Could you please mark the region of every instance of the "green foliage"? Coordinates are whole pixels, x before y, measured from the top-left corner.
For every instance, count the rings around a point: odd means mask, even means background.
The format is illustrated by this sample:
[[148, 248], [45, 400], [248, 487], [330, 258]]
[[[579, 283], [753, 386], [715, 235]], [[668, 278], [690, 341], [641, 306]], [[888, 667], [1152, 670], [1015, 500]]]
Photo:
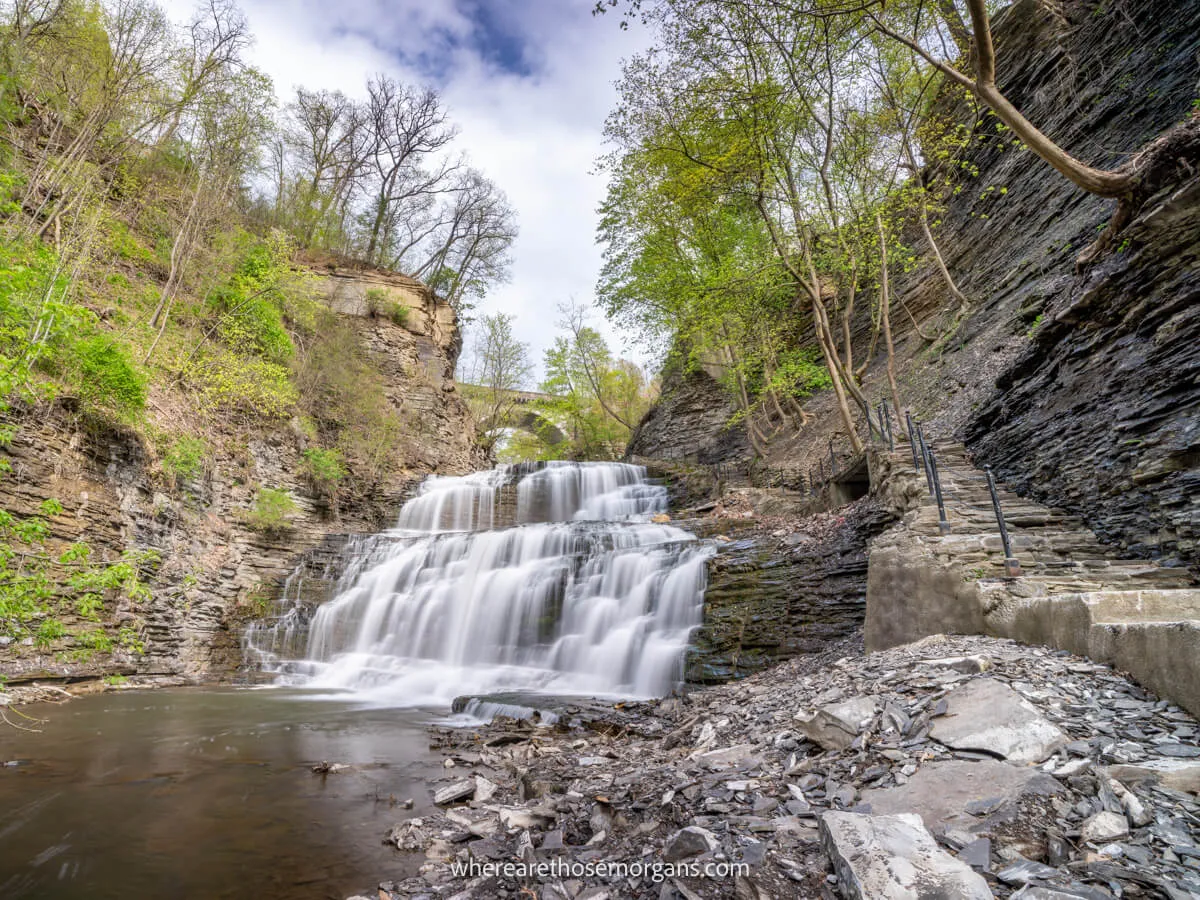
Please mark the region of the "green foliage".
[[120, 674], [112, 674], [104, 677], [103, 681], [107, 686], [116, 687], [127, 684], [129, 681], [128, 677]]
[[110, 252], [119, 259], [131, 262], [144, 264], [153, 262], [155, 258], [154, 254], [143, 246], [131, 232], [128, 226], [125, 222], [118, 220], [109, 225], [108, 246]]
[[0, 634], [21, 639], [32, 632], [37, 645], [42, 648], [64, 636], [58, 616], [73, 615], [86, 620], [98, 621], [106, 603], [124, 598], [136, 603], [148, 600], [151, 594], [144, 578], [160, 559], [156, 551], [128, 551], [116, 562], [93, 561], [91, 546], [83, 542], [72, 544], [55, 553], [47, 545], [51, 532], [49, 518], [63, 513], [63, 507], [57, 499], [49, 498], [39, 505], [39, 515], [20, 517], [0, 509]]
[[410, 311], [407, 306], [390, 298], [386, 289], [380, 288], [371, 288], [366, 291], [367, 314], [373, 318], [382, 316], [387, 318], [395, 324], [402, 327], [406, 326], [409, 320]]
[[84, 650], [102, 653], [111, 653], [114, 647], [114, 641], [104, 628], [92, 628], [75, 634], [76, 645]]
[[178, 480], [194, 479], [203, 473], [209, 451], [206, 442], [199, 438], [183, 435], [175, 438], [170, 444], [163, 456], [162, 466], [174, 485]]
[[[94, 312], [72, 299], [72, 283], [63, 275], [61, 259], [47, 246], [29, 243], [0, 244], [0, 410], [13, 395], [33, 402], [61, 392], [79, 397], [94, 411], [127, 419], [145, 406], [146, 384], [144, 375], [130, 359], [127, 349], [113, 336], [101, 333]], [[49, 380], [38, 381], [38, 374]]]
[[56, 641], [66, 636], [67, 632], [62, 622], [55, 618], [45, 618], [39, 625], [34, 634], [34, 645], [42, 650], [49, 647]]
[[199, 355], [184, 367], [185, 378], [195, 391], [197, 404], [201, 411], [209, 415], [236, 421], [268, 421], [285, 419], [291, 415], [298, 398], [296, 388], [291, 382], [289, 369], [282, 365], [252, 356], [243, 356], [223, 348], [215, 348]]
[[292, 521], [298, 509], [296, 503], [286, 491], [263, 487], [257, 491], [253, 505], [244, 516], [245, 523], [254, 530], [268, 534], [286, 531], [292, 527]]
[[540, 389], [552, 398], [537, 405], [537, 411], [550, 421], [563, 424], [568, 438], [566, 444], [548, 448], [556, 455], [580, 459], [614, 459], [623, 455], [631, 431], [649, 407], [653, 395], [644, 372], [634, 363], [614, 358], [602, 336], [593, 328], [584, 324], [581, 310], [568, 307], [565, 325], [570, 335], [558, 337], [545, 355], [545, 378]]
[[321, 496], [333, 497], [346, 475], [342, 454], [338, 450], [316, 449], [304, 450], [301, 473], [313, 489]]
[[346, 478], [355, 477], [372, 483], [394, 465], [407, 440], [404, 423], [386, 395], [384, 378], [379, 370], [365, 354], [354, 330], [328, 312], [320, 320], [315, 331], [321, 338], [310, 341], [294, 363], [294, 383], [298, 392], [298, 403], [312, 429], [311, 438], [338, 452]]
[[79, 393], [87, 400], [100, 407], [107, 407], [126, 415], [141, 410], [146, 404], [146, 387], [144, 375], [135, 369], [124, 350], [114, 344], [112, 338], [101, 335], [94, 335], [77, 343], [74, 348], [74, 358], [80, 372]]

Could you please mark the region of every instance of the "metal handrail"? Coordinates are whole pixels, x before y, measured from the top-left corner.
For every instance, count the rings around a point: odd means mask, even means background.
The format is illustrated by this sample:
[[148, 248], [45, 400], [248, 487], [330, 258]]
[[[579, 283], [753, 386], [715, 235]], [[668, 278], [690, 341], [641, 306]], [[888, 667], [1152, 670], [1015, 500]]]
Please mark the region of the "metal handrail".
[[1019, 577], [1022, 573], [1019, 561], [1013, 556], [1011, 544], [991, 466], [985, 465], [984, 470], [986, 474], [989, 489], [1000, 532], [1005, 559], [1004, 564], [1005, 573], [1007, 577]]
[[924, 469], [929, 494], [932, 496], [934, 492], [933, 478], [929, 466], [929, 451], [925, 440], [921, 424], [918, 420], [916, 423], [916, 430], [917, 440]]
[[939, 531], [943, 534], [949, 534], [951, 527], [947, 517], [935, 454], [933, 450], [929, 449], [928, 456], [939, 514]]

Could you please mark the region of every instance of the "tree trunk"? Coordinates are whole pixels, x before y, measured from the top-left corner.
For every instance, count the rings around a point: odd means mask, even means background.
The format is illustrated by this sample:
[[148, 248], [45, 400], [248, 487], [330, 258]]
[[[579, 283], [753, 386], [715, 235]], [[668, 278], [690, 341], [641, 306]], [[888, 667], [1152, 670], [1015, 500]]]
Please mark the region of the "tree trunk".
[[897, 422], [902, 420], [901, 406], [895, 371], [895, 356], [889, 314], [889, 304], [890, 306], [886, 236], [881, 214], [877, 211], [876, 216], [881, 246], [880, 302], [881, 306], [881, 328], [884, 337], [886, 350], [886, 371]]

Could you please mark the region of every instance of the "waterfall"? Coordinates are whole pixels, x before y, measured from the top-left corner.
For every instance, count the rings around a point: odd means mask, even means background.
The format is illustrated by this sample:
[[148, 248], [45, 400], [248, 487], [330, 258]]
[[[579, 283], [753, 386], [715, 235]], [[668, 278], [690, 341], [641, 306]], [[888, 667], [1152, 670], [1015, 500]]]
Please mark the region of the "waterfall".
[[251, 626], [245, 637], [246, 661], [293, 685], [354, 690], [386, 704], [445, 707], [456, 695], [516, 692], [636, 697], [662, 696], [680, 680], [683, 656], [693, 629], [701, 623], [708, 547], [680, 528], [650, 520], [667, 506], [666, 489], [648, 482], [643, 468], [625, 463], [553, 463], [504, 467], [460, 477], [430, 476], [400, 513], [397, 529], [349, 545], [345, 571], [331, 599], [312, 610], [289, 583], [274, 619]]

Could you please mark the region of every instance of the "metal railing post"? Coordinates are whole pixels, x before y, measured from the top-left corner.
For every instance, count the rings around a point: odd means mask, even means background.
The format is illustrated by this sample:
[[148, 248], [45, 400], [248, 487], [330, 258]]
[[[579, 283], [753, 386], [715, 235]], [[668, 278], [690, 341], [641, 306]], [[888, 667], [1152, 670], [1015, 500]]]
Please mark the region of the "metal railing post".
[[917, 455], [917, 443], [915, 435], [915, 430], [910, 412], [906, 410], [905, 414], [907, 422], [909, 440], [913, 458], [914, 468], [915, 472], [920, 472], [921, 468]]
[[934, 486], [939, 516], [939, 530], [941, 534], [946, 534], [950, 533], [951, 527], [946, 514], [939, 474], [934, 451], [931, 448], [928, 452], [929, 462]]
[[837, 473], [836, 457], [834, 451], [834, 443], [832, 437], [829, 440], [829, 450], [831, 462], [831, 477]]
[[880, 404], [884, 426], [886, 434], [890, 453], [895, 450], [892, 426], [891, 422], [890, 415], [886, 401]]
[[998, 524], [1005, 558], [1004, 567], [1006, 577], [1019, 577], [1022, 573], [1019, 561], [1013, 555], [1009, 536], [1001, 507], [1000, 501], [991, 466], [984, 466], [989, 490]]
[[917, 440], [926, 477], [928, 490], [930, 495], [934, 496], [934, 489], [932, 476], [929, 467], [929, 451], [923, 434], [923, 430], [920, 423], [915, 422]]

